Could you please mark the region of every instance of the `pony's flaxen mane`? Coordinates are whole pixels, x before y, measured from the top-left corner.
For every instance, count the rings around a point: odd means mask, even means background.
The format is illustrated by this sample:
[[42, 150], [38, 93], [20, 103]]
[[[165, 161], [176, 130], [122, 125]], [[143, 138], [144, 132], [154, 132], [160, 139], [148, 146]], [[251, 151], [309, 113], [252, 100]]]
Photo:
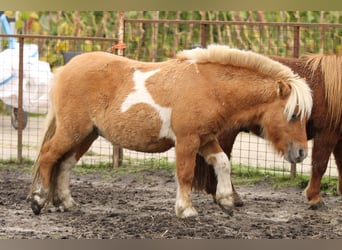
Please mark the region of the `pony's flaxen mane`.
[[342, 112], [342, 56], [332, 55], [315, 54], [313, 55], [306, 55], [302, 57], [306, 60], [306, 65], [311, 71], [313, 75], [317, 70], [322, 74], [325, 84], [324, 83], [325, 91], [325, 96], [328, 106], [328, 112], [327, 116], [329, 120], [329, 124], [335, 129], [340, 123], [341, 116]]
[[312, 100], [311, 91], [306, 82], [297, 75], [288, 67], [263, 55], [250, 51], [246, 51], [232, 48], [222, 45], [209, 45], [207, 49], [199, 48], [181, 51], [177, 54], [177, 58], [181, 60], [189, 60], [195, 63], [219, 63], [219, 64], [243, 67], [259, 72], [262, 74], [272, 77], [282, 79], [290, 84], [292, 91], [284, 111], [289, 121], [297, 106], [302, 120], [306, 115], [307, 119], [310, 116], [312, 107]]

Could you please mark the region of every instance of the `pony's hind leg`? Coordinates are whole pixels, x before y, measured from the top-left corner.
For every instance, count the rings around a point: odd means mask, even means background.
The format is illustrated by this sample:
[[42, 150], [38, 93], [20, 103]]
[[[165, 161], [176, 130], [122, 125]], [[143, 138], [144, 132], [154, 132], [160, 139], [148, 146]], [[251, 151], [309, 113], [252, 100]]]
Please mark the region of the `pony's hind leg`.
[[54, 174], [58, 165], [58, 163], [67, 153], [71, 151], [74, 146], [79, 144], [79, 140], [87, 136], [80, 136], [79, 132], [77, 139], [68, 137], [70, 133], [57, 130], [50, 140], [45, 143], [42, 147], [40, 153], [38, 165], [39, 165], [39, 173], [41, 182], [33, 193], [31, 204], [32, 211], [36, 214], [40, 214], [41, 210], [48, 202], [52, 198], [50, 191], [51, 191], [50, 187], [56, 180]]
[[233, 211], [232, 209], [234, 205], [233, 189], [231, 181], [230, 173], [231, 173], [230, 167], [230, 163], [228, 157], [222, 150], [219, 144], [215, 139], [201, 148], [200, 152], [206, 160], [208, 164], [212, 165], [214, 167], [215, 173], [217, 177], [217, 182], [216, 193], [214, 197], [215, 200], [220, 206], [227, 214], [232, 215]]
[[89, 149], [92, 144], [97, 138], [99, 134], [93, 132], [85, 138], [82, 142], [73, 152], [70, 156], [68, 155], [65, 160], [63, 160], [60, 166], [59, 172], [57, 176], [57, 182], [56, 193], [53, 199], [54, 207], [51, 211], [60, 211], [62, 212], [69, 209], [77, 204], [74, 200], [71, 195], [70, 186], [70, 175], [72, 169], [85, 152]]
[[53, 199], [53, 207], [48, 209], [51, 212], [58, 211], [63, 212], [75, 205], [76, 203], [73, 199], [71, 195], [70, 188], [70, 175], [71, 169], [76, 165], [77, 161], [75, 154], [73, 154], [61, 162], [59, 168], [57, 176], [56, 191], [54, 194]]
[[68, 149], [66, 150], [63, 149], [64, 144], [61, 142], [64, 140], [59, 140], [57, 136], [53, 136], [52, 139], [43, 145], [40, 154], [38, 161], [39, 169], [40, 183], [36, 186], [36, 190], [34, 190], [31, 202], [31, 206], [32, 210], [35, 214], [40, 214], [41, 210], [48, 202], [51, 197], [50, 192], [50, 186], [53, 182], [52, 177], [54, 175], [54, 171], [57, 171], [55, 166], [58, 166], [58, 162], [69, 149], [71, 147], [68, 143], [67, 147]]
[[324, 133], [322, 132], [314, 138], [312, 153], [312, 159], [311, 176], [308, 185], [304, 191], [308, 200], [311, 209], [317, 209], [325, 204], [322, 197], [321, 198], [320, 191], [321, 181], [324, 174], [327, 168], [328, 161], [331, 154], [336, 144], [337, 138], [336, 140], [336, 135], [329, 133]]

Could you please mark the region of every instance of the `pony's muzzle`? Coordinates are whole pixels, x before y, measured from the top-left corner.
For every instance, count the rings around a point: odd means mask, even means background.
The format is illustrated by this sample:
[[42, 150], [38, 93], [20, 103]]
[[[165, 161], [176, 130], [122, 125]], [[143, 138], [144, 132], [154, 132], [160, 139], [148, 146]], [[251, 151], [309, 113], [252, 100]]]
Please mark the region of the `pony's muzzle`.
[[286, 155], [285, 154], [285, 159], [291, 163], [299, 163], [301, 162], [307, 157], [308, 153], [307, 148], [302, 147], [302, 146], [291, 144], [288, 149], [288, 151]]

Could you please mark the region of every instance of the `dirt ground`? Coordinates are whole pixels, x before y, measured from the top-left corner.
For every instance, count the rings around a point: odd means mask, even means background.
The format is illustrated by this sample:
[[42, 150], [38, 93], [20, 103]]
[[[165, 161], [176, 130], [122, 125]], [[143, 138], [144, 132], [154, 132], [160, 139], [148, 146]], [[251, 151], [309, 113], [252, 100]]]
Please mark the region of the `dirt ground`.
[[342, 238], [342, 201], [341, 197], [325, 195], [326, 206], [318, 210], [309, 209], [301, 190], [293, 187], [289, 188], [275, 189], [265, 183], [254, 185], [238, 185], [237, 188], [245, 203], [243, 207], [235, 208], [233, 216], [226, 215], [217, 205], [213, 203], [211, 197], [203, 193], [193, 193], [193, 203], [199, 214], [197, 218], [179, 219], [174, 215], [174, 205], [176, 190], [176, 186], [173, 173], [166, 170], [149, 170], [106, 178], [99, 174], [89, 174], [81, 175], [73, 173], [71, 190], [74, 198], [80, 205], [70, 211], [62, 213], [51, 213], [44, 211], [39, 217], [33, 214], [26, 199], [30, 183], [30, 174], [22, 172], [16, 168], [0, 168], [0, 239], [136, 239], [142, 238], [153, 239], [280, 239], [335, 239]]

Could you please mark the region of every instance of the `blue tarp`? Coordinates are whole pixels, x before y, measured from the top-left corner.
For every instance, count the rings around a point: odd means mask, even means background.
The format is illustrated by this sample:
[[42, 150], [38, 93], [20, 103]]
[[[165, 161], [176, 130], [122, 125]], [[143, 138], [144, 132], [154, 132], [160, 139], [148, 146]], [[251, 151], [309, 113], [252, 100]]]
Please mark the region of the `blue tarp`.
[[[34, 44], [24, 44], [23, 55], [23, 108], [25, 111], [37, 113], [46, 113], [48, 106], [48, 96], [52, 75], [50, 67], [47, 62], [39, 61], [39, 57], [38, 46]], [[14, 107], [18, 107], [18, 86], [19, 64], [19, 46], [14, 38], [9, 41], [9, 48], [1, 52], [0, 53], [0, 99], [6, 104]], [[7, 34], [11, 34], [10, 27], [4, 14], [2, 14], [1, 17], [2, 28]]]
[[[0, 16], [0, 20], [2, 28], [4, 34], [13, 34], [12, 32], [6, 16], [7, 15], [3, 14]], [[8, 38], [9, 44], [9, 46], [7, 46], [11, 49], [14, 49], [17, 42], [16, 41], [14, 37], [10, 37]]]

